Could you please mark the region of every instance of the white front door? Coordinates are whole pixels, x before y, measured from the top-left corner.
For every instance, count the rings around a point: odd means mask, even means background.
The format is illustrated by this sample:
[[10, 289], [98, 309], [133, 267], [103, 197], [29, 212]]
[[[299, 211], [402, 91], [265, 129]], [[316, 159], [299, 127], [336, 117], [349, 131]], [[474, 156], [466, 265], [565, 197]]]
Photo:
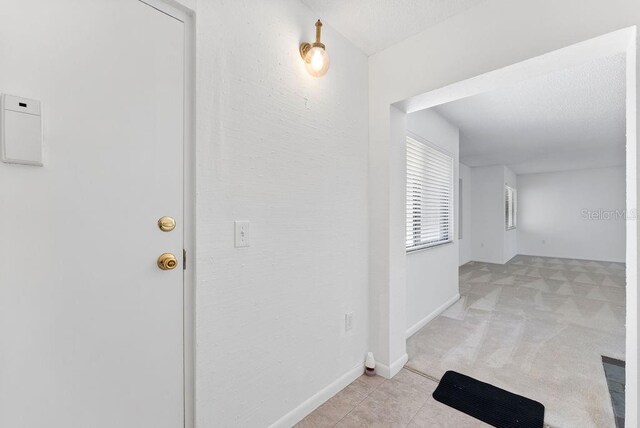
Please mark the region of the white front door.
[[[0, 92], [41, 100], [43, 108], [44, 167], [0, 164], [0, 427], [15, 428], [155, 428], [183, 426], [183, 169], [184, 23], [137, 0], [0, 0]], [[178, 266], [172, 270], [160, 270], [156, 260], [163, 253], [175, 254]], [[178, 225], [170, 232], [161, 231], [157, 222], [161, 216], [172, 216]]]

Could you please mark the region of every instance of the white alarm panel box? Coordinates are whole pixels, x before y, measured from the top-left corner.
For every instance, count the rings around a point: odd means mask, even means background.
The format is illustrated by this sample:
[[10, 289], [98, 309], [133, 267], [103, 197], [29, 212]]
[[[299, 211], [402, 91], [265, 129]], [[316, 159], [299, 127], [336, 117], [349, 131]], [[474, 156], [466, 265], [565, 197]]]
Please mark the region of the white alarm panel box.
[[0, 149], [2, 162], [41, 166], [43, 165], [42, 152], [42, 128], [41, 105], [39, 101], [3, 94], [0, 99]]

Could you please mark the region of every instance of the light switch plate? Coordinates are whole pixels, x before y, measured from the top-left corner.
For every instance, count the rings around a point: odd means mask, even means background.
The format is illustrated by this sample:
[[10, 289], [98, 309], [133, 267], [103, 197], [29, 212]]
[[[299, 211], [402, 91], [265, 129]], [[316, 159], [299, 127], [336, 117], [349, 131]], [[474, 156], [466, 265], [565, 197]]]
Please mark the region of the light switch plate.
[[245, 247], [249, 247], [250, 245], [249, 235], [250, 231], [250, 221], [235, 221], [235, 247], [238, 248]]

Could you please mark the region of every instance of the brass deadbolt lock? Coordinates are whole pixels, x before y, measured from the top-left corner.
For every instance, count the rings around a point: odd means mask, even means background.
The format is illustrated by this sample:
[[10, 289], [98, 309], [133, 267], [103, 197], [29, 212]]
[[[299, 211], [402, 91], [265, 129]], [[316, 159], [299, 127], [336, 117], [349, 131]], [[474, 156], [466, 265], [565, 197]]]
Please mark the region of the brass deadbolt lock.
[[163, 253], [158, 257], [157, 264], [160, 269], [165, 270], [170, 270], [174, 269], [177, 265], [177, 260], [175, 256], [173, 254], [169, 253]]
[[174, 218], [169, 216], [162, 216], [158, 221], [158, 227], [164, 232], [168, 232], [174, 230], [176, 226], [176, 222]]

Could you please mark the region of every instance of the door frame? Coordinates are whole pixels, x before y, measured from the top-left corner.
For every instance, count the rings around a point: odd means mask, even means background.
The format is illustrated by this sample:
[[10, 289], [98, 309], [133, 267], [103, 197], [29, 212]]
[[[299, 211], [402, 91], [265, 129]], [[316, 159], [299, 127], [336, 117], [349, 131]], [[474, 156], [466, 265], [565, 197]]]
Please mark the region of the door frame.
[[183, 400], [184, 428], [195, 428], [195, 278], [195, 194], [195, 67], [195, 11], [173, 0], [131, 0], [143, 3], [183, 23], [184, 27], [184, 84], [183, 151], [183, 248], [186, 253], [183, 275]]

